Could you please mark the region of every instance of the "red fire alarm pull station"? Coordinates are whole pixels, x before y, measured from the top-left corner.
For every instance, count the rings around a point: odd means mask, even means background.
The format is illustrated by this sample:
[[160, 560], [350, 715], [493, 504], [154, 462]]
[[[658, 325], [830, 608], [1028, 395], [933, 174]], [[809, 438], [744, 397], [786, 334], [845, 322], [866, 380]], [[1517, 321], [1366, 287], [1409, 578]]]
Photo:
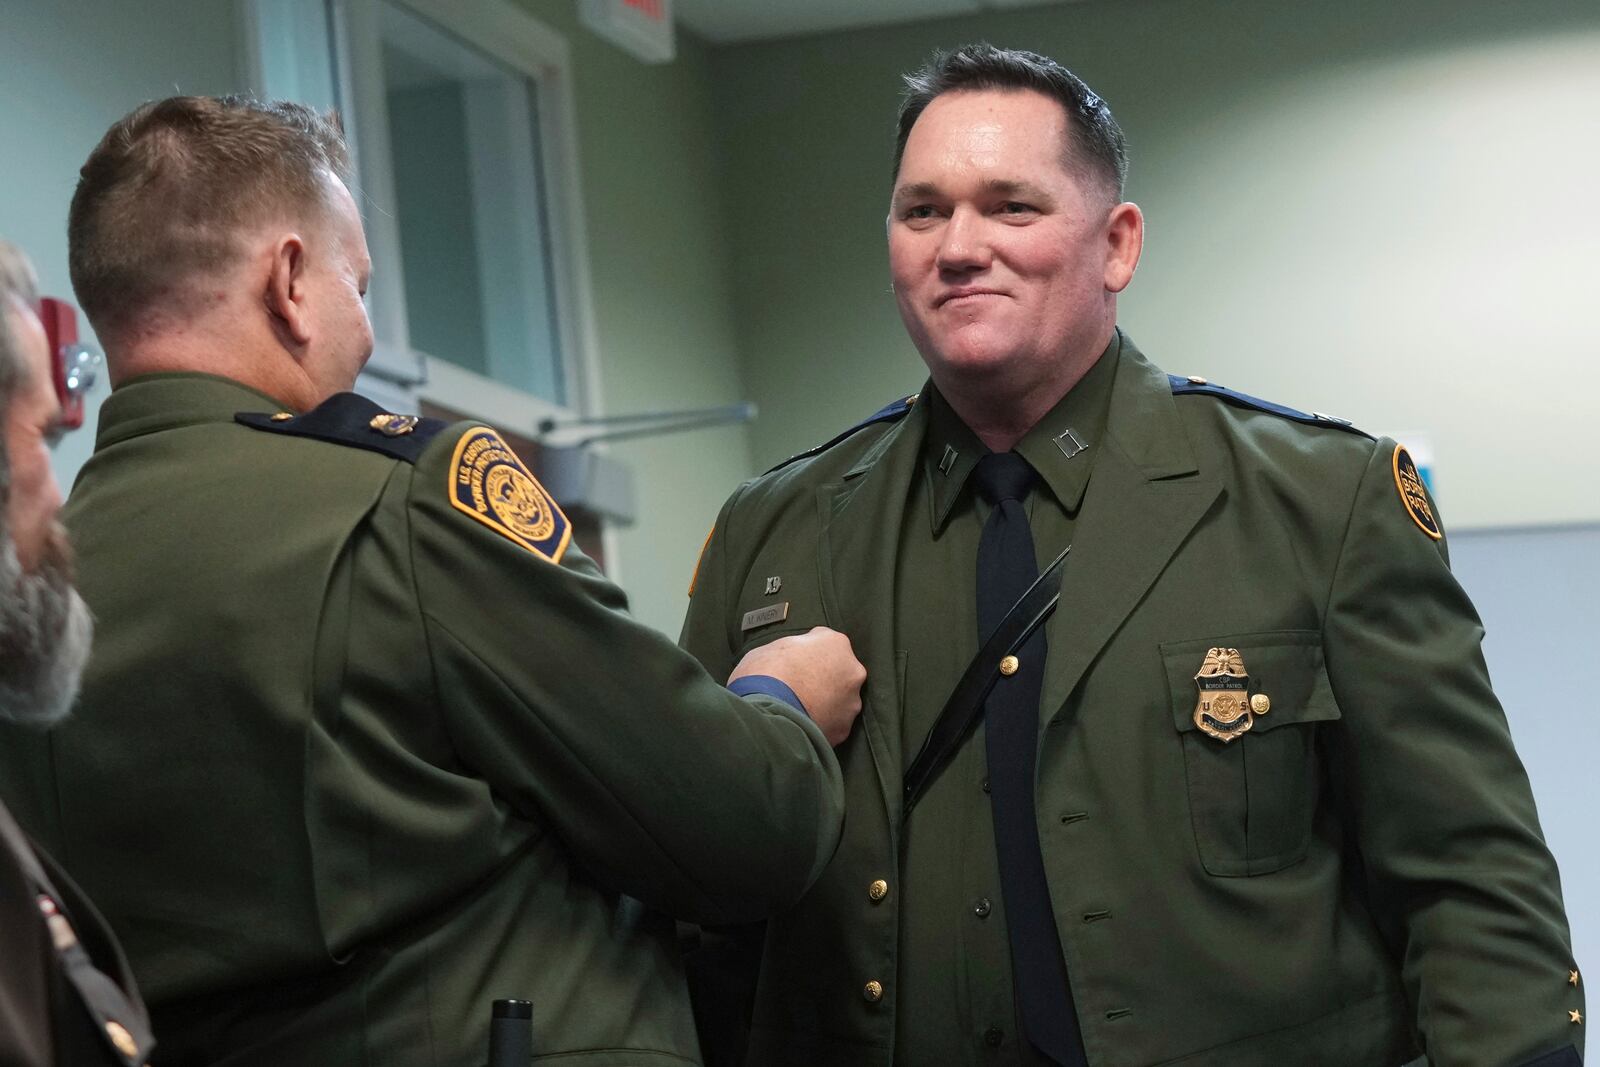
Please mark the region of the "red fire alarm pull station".
[[55, 298], [45, 297], [39, 301], [39, 316], [45, 331], [51, 354], [53, 384], [62, 409], [61, 427], [65, 429], [77, 429], [84, 422], [84, 397], [95, 382], [100, 356], [93, 349], [79, 343], [77, 312], [73, 305]]

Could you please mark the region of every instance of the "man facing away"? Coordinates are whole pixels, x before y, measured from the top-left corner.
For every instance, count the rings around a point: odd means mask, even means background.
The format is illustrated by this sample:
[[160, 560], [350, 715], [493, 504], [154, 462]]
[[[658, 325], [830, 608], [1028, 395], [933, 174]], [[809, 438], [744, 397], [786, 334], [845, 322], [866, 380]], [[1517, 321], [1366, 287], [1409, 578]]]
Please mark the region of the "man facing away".
[[296, 104], [191, 97], [146, 104], [113, 126], [85, 164], [69, 218], [73, 285], [105, 348], [114, 391], [102, 407], [95, 448], [65, 509], [80, 550], [81, 585], [102, 637], [74, 719], [42, 743], [5, 738], [7, 798], [80, 875], [122, 937], [153, 1012], [164, 1064], [455, 1065], [482, 1062], [492, 999], [529, 999], [540, 1062], [596, 1065], [696, 1063], [698, 1056], [670, 915], [705, 922], [758, 916], [798, 898], [833, 852], [842, 815], [839, 773], [829, 747], [854, 721], [863, 674], [844, 637], [821, 629], [744, 659], [727, 691], [668, 641], [627, 616], [624, 597], [573, 544], [566, 516], [492, 429], [388, 413], [349, 392], [373, 345], [363, 298], [370, 268], [360, 217], [344, 181], [345, 149], [332, 121]]
[[[72, 558], [65, 532], [56, 519], [62, 499], [50, 465], [48, 447], [62, 429], [61, 404], [53, 386], [51, 357], [36, 309], [39, 297], [31, 264], [16, 247], [0, 239], [0, 720], [39, 730], [57, 723], [69, 713], [90, 648], [92, 627], [88, 609], [72, 585]], [[33, 847], [4, 806], [0, 805], [0, 1026], [0, 1062], [11, 1067], [52, 1067], [56, 1065], [139, 1065], [145, 1063], [153, 1046], [146, 1012], [116, 941], [96, 910], [51, 858]]]
[[[742, 487], [722, 509], [700, 566], [682, 641], [714, 674], [775, 635], [825, 623], [849, 634], [870, 673], [860, 725], [838, 750], [851, 814], [839, 850], [815, 888], [766, 929], [748, 1062], [869, 1067], [975, 1064], [1396, 1065], [1424, 1050], [1434, 1065], [1576, 1065], [1582, 1045], [1583, 1005], [1553, 862], [1479, 650], [1481, 625], [1447, 565], [1443, 531], [1410, 457], [1392, 441], [1156, 369], [1116, 325], [1116, 296], [1131, 282], [1144, 238], [1140, 209], [1122, 200], [1124, 140], [1104, 101], [1057, 62], [981, 44], [940, 55], [906, 82], [888, 227], [890, 271], [901, 316], [931, 375], [922, 393]], [[747, 613], [778, 598], [790, 605], [781, 628], [750, 628]]]

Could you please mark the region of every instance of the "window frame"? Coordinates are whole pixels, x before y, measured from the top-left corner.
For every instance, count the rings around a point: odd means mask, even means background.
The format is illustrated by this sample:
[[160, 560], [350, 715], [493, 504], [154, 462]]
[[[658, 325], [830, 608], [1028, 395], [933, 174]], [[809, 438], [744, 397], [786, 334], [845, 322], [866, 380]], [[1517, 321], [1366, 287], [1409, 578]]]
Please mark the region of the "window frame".
[[[269, 95], [295, 96], [318, 106], [339, 106], [345, 120], [374, 267], [369, 302], [377, 343], [363, 379], [387, 395], [423, 400], [532, 435], [541, 419], [576, 419], [602, 410], [590, 264], [585, 229], [570, 46], [563, 36], [508, 0], [238, 0], [244, 10], [242, 47], [251, 81]], [[530, 80], [538, 113], [538, 156], [545, 201], [550, 280], [566, 400], [559, 404], [413, 348], [410, 341], [402, 269], [402, 241], [395, 211], [396, 197], [383, 68], [379, 4], [389, 2], [431, 23]], [[267, 38], [289, 34], [299, 46], [324, 31], [329, 45], [324, 56], [310, 61], [290, 48], [289, 54], [267, 55]], [[305, 26], [309, 9], [319, 6], [325, 13], [326, 29]]]

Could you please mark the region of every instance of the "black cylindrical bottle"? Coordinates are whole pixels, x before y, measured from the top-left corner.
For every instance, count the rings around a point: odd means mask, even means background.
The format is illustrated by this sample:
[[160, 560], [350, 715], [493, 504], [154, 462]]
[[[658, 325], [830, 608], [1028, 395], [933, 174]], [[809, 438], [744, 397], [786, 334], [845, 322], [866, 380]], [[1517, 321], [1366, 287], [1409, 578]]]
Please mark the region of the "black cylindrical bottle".
[[532, 1053], [532, 1006], [530, 1001], [511, 999], [500, 999], [493, 1002], [489, 1042], [488, 1067], [528, 1067]]

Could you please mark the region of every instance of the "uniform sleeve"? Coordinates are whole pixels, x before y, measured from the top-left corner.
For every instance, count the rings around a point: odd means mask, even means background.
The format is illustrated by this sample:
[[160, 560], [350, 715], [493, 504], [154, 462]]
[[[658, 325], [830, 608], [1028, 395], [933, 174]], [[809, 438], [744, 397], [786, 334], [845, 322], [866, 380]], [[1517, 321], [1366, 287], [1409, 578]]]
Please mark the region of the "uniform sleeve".
[[1450, 572], [1444, 542], [1430, 536], [1406, 508], [1393, 469], [1394, 441], [1378, 443], [1356, 495], [1330, 593], [1325, 630], [1325, 661], [1342, 716], [1331, 746], [1331, 774], [1363, 865], [1373, 914], [1400, 963], [1404, 984], [1431, 1062], [1441, 1065], [1577, 1064], [1583, 1031], [1570, 1014], [1582, 1009], [1555, 863], [1542, 838], [1526, 773], [1515, 751], [1480, 650], [1483, 629], [1468, 598]]
[[840, 770], [822, 733], [804, 714], [769, 696], [735, 697], [667, 638], [629, 617], [625, 596], [573, 545], [553, 560], [452, 503], [456, 472], [448, 441], [436, 442], [415, 469], [409, 510], [413, 568], [440, 705], [462, 759], [514, 808], [560, 837], [595, 881], [683, 919], [705, 922], [747, 921], [793, 903], [818, 876], [837, 844], [844, 810]]
[[680, 645], [702, 663], [713, 676], [726, 677], [737, 662], [736, 650], [730, 641], [727, 625], [728, 612], [726, 539], [730, 517], [742, 492], [742, 487], [724, 505], [705, 543], [692, 580], [689, 606], [680, 636]]

